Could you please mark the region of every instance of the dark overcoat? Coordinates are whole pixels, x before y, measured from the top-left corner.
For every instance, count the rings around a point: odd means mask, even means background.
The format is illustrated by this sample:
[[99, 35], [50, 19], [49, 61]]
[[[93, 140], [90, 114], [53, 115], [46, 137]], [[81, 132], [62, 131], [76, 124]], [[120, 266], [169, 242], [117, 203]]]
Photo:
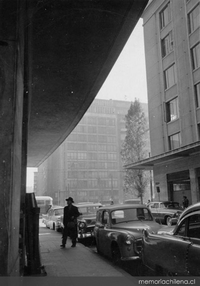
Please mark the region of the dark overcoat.
[[70, 206], [72, 207], [66, 206], [65, 205], [64, 210], [63, 223], [66, 228], [68, 222], [73, 222], [77, 223], [77, 219], [80, 214], [77, 207], [73, 205]]

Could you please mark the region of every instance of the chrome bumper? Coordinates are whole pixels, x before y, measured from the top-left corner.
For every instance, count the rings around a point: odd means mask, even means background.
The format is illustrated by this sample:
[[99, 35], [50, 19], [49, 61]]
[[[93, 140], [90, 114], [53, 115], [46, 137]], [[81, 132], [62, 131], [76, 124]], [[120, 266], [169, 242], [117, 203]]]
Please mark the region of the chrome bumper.
[[124, 261], [129, 261], [140, 260], [142, 259], [138, 256], [133, 256], [129, 257], [122, 257], [121, 260]]

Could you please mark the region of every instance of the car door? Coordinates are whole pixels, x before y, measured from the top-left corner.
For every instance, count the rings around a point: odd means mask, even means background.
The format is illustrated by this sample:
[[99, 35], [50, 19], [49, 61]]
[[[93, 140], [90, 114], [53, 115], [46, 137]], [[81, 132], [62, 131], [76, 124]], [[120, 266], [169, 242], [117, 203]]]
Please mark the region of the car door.
[[188, 256], [187, 265], [188, 275], [199, 276], [200, 276], [200, 266], [199, 268], [200, 262], [200, 213], [198, 212], [196, 212], [196, 213], [189, 216], [188, 235], [189, 238], [191, 242], [191, 244], [188, 250]]
[[186, 236], [186, 230], [187, 222], [183, 221], [179, 226], [176, 231], [173, 235], [168, 234], [162, 235], [155, 235], [149, 236], [148, 241], [146, 238], [146, 252], [144, 248], [144, 253], [145, 257], [144, 258], [146, 262], [145, 264], [151, 268], [155, 270], [160, 269], [168, 273], [172, 273], [180, 275], [186, 275], [187, 271], [186, 270], [186, 262], [187, 252], [189, 247], [191, 243], [189, 239]]
[[178, 275], [186, 275], [187, 273], [187, 268], [186, 270], [187, 262], [187, 256], [188, 250], [191, 244], [191, 242], [187, 235], [188, 220], [184, 219], [180, 224], [173, 236], [171, 238], [173, 239], [166, 244], [166, 249], [165, 251], [167, 254], [164, 260], [167, 265], [167, 269], [169, 273], [175, 273]]
[[98, 241], [99, 245], [99, 249], [104, 255], [108, 255], [109, 257], [110, 248], [109, 244], [110, 246], [108, 235], [109, 216], [109, 212], [105, 210], [102, 213], [101, 228], [100, 226], [98, 230], [99, 234], [99, 239]]

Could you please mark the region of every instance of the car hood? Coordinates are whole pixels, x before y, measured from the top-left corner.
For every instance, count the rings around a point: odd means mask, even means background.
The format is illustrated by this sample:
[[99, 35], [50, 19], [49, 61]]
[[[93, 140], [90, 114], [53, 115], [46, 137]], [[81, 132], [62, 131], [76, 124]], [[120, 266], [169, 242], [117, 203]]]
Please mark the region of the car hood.
[[85, 214], [81, 215], [77, 218], [80, 220], [88, 220], [95, 219], [96, 221], [96, 214], [92, 214], [84, 215]]
[[163, 225], [157, 232], [157, 234], [171, 234], [172, 236], [173, 233], [173, 229], [174, 231], [175, 226], [165, 226]]
[[137, 233], [142, 233], [143, 230], [146, 229], [150, 232], [156, 233], [161, 227], [162, 226], [154, 221], [147, 221], [149, 222], [141, 221], [135, 221], [133, 222], [129, 222], [121, 223], [114, 225], [114, 228], [117, 229], [124, 230]]

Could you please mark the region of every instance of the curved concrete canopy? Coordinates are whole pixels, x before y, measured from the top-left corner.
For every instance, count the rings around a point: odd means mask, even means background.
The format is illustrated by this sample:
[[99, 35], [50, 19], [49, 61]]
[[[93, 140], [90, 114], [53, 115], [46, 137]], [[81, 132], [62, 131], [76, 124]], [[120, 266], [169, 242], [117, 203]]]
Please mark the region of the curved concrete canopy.
[[88, 108], [97, 94], [115, 62], [141, 15], [148, 1], [148, 0], [67, 0], [32, 0], [29, 9], [29, 17], [30, 21], [29, 34], [30, 87], [29, 88], [31, 96], [28, 138], [28, 160], [27, 165], [30, 167], [37, 167], [63, 142], [77, 124]]

